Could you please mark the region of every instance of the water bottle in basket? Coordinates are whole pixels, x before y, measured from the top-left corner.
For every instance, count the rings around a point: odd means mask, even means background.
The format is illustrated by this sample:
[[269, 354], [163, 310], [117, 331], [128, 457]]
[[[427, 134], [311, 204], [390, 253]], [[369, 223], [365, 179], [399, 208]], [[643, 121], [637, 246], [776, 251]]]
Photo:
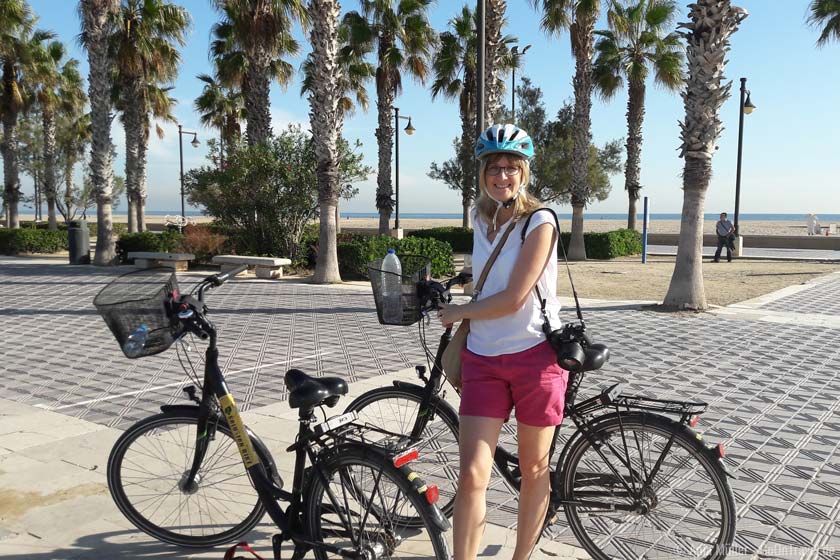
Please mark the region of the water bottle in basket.
[[394, 249], [388, 249], [386, 257], [382, 260], [382, 269], [384, 273], [382, 276], [382, 290], [384, 302], [382, 312], [383, 320], [388, 323], [401, 323], [403, 316], [401, 279], [402, 270], [400, 261], [396, 254]]
[[149, 328], [144, 324], [141, 325], [132, 331], [123, 345], [123, 350], [126, 356], [133, 358], [140, 356], [142, 353], [148, 336]]

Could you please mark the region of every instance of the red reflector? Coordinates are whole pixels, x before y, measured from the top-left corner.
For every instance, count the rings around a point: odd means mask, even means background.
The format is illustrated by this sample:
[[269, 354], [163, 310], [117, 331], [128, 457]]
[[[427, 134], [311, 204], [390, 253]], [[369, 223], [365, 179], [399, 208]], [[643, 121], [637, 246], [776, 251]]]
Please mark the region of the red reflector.
[[699, 415], [695, 415], [690, 421], [689, 423], [690, 427], [694, 428], [697, 424], [699, 421], [700, 417]]
[[439, 489], [437, 485], [429, 485], [425, 493], [426, 499], [429, 504], [435, 504], [439, 499]]
[[725, 456], [725, 452], [724, 447], [722, 443], [719, 443], [716, 448], [718, 454], [720, 458], [724, 458]]
[[418, 458], [420, 453], [415, 449], [411, 449], [398, 455], [394, 457], [393, 462], [395, 467], [399, 468]]
[[180, 310], [182, 311], [186, 311], [188, 309], [188, 305], [182, 303], [181, 305], [180, 303]]

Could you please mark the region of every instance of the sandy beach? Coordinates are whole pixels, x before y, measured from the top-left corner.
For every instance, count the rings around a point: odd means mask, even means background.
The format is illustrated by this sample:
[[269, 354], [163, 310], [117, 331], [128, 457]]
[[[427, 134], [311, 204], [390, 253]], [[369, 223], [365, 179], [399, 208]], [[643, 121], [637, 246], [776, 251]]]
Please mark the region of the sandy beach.
[[[771, 235], [802, 236], [806, 235], [804, 216], [802, 221], [760, 221], [744, 220], [739, 223], [742, 235]], [[461, 226], [461, 219], [431, 219], [401, 218], [401, 227], [405, 230], [411, 230], [450, 226]], [[602, 232], [615, 230], [626, 226], [625, 220], [603, 219], [584, 219], [584, 230], [590, 232]], [[341, 228], [352, 230], [372, 230], [378, 228], [378, 218], [356, 218], [341, 218]], [[649, 233], [679, 233], [680, 220], [651, 220]], [[166, 216], [150, 215], [146, 217], [147, 224], [163, 224], [166, 220]], [[706, 220], [704, 226], [704, 232], [711, 235], [715, 232], [715, 220]], [[207, 216], [189, 216], [189, 219], [197, 223], [207, 223], [213, 219]], [[561, 228], [567, 232], [571, 227], [571, 219], [560, 219]], [[113, 215], [114, 223], [127, 223], [127, 215]], [[20, 216], [22, 221], [32, 221], [35, 215], [25, 214]], [[91, 221], [95, 221], [95, 215], [87, 217]], [[637, 229], [641, 232], [641, 221], [637, 225]]]
[[[739, 226], [743, 235], [786, 235], [793, 236], [806, 235], [805, 223], [804, 218], [801, 222], [787, 221], [740, 221]], [[448, 226], [461, 226], [461, 219], [407, 219], [401, 218], [400, 224], [403, 229], [409, 230]], [[609, 219], [594, 219], [588, 220], [584, 218], [584, 230], [590, 232], [604, 232], [626, 227], [626, 221]], [[680, 225], [680, 220], [651, 220], [649, 233], [679, 233]], [[378, 219], [372, 218], [346, 218], [341, 220], [341, 227], [351, 229], [372, 229], [378, 227]], [[704, 225], [704, 232], [711, 235], [715, 232], [716, 220], [707, 220]], [[571, 227], [571, 219], [560, 219], [561, 229], [568, 231]], [[641, 232], [641, 223], [637, 222], [637, 229]]]

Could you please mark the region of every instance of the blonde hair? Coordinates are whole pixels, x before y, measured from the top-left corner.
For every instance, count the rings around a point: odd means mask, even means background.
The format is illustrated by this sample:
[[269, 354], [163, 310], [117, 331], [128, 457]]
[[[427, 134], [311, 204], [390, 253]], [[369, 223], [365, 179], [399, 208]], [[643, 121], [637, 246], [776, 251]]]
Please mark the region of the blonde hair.
[[488, 225], [492, 226], [494, 216], [498, 206], [497, 201], [490, 196], [487, 191], [485, 176], [486, 168], [491, 164], [498, 162], [502, 156], [507, 156], [520, 170], [520, 185], [521, 189], [513, 204], [513, 220], [516, 221], [522, 217], [531, 213], [542, 206], [539, 200], [529, 193], [527, 188], [530, 178], [530, 170], [529, 161], [525, 158], [516, 154], [508, 153], [498, 153], [490, 155], [479, 160], [479, 195], [476, 202], [477, 215], [483, 219]]

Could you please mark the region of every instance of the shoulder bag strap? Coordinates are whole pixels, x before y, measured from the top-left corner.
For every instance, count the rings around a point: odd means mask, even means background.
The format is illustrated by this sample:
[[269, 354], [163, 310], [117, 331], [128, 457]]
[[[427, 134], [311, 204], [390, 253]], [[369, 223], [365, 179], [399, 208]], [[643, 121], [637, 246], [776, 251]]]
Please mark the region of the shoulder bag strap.
[[497, 257], [510, 234], [516, 225], [516, 220], [511, 223], [502, 235], [502, 237], [494, 250], [489, 257], [475, 286], [472, 301], [475, 301], [480, 293], [488, 274]]

